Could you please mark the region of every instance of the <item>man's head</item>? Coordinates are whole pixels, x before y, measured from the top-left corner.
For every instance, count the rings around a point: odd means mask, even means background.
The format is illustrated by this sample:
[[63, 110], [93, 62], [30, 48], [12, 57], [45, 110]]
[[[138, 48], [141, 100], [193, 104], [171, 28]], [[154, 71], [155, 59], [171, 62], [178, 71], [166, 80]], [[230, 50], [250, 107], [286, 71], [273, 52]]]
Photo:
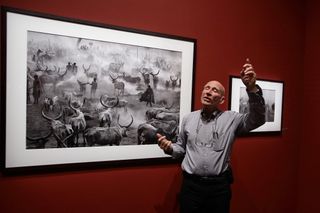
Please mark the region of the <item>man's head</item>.
[[224, 102], [225, 98], [224, 93], [225, 95], [225, 89], [221, 83], [217, 81], [208, 81], [210, 82], [206, 83], [203, 89], [201, 96], [201, 102], [204, 108], [212, 109], [216, 109], [219, 107], [217, 106], [221, 104]]

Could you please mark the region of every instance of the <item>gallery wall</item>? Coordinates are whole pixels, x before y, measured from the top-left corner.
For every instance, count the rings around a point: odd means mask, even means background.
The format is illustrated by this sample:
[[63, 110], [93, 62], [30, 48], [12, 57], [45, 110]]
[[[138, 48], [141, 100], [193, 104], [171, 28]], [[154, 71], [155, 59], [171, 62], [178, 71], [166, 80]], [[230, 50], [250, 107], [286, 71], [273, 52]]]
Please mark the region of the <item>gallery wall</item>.
[[[44, 0], [2, 0], [1, 5], [77, 19], [181, 36], [197, 39], [197, 49], [194, 102], [195, 110], [201, 107], [199, 101], [202, 85], [209, 79], [217, 79], [229, 88], [229, 75], [237, 75], [248, 56], [254, 66], [259, 78], [274, 80], [281, 80], [285, 82], [283, 114], [283, 135], [268, 136], [262, 135], [238, 139], [234, 147], [232, 162], [235, 178], [233, 186], [232, 212], [268, 212], [273, 213], [296, 212], [298, 201], [298, 183], [303, 186], [298, 180], [299, 149], [302, 136], [301, 130], [302, 126], [301, 107], [296, 98], [304, 96], [301, 83], [304, 58], [305, 21], [304, 16], [304, 0], [273, 0], [265, 1], [243, 0], [228, 0], [224, 1], [210, 0], [189, 1], [177, 0], [163, 0], [154, 2], [147, 0], [109, 0], [105, 1], [93, 0], [84, 2], [59, 0], [54, 1]], [[140, 165], [72, 171], [13, 176], [0, 175], [0, 209], [4, 212], [21, 212], [31, 208], [33, 212], [86, 212], [90, 211], [101, 212], [178, 212], [177, 197], [181, 181], [180, 166], [176, 164]], [[310, 149], [301, 154], [304, 158]], [[221, 108], [227, 109], [228, 101]], [[313, 121], [310, 113], [308, 121]], [[305, 163], [311, 162], [309, 157]]]
[[[320, 75], [319, 69], [320, 41], [319, 43], [320, 33], [319, 21], [320, 19], [320, 2], [315, 0], [309, 0], [306, 9], [306, 34], [305, 57], [305, 68], [303, 74], [304, 79], [303, 84], [304, 91], [303, 98], [297, 97], [296, 103], [303, 109], [300, 113], [303, 118], [302, 126], [300, 131], [303, 132], [302, 138], [299, 147], [300, 152], [299, 159], [299, 182], [298, 199], [299, 201], [298, 212], [304, 213], [319, 212], [320, 208], [319, 204], [317, 200], [319, 189], [320, 172], [318, 168], [320, 168], [319, 154], [318, 152], [320, 148], [318, 131], [319, 133], [319, 124], [320, 116], [317, 112], [320, 104], [320, 97], [318, 93], [319, 89]], [[303, 82], [299, 82], [300, 86]]]

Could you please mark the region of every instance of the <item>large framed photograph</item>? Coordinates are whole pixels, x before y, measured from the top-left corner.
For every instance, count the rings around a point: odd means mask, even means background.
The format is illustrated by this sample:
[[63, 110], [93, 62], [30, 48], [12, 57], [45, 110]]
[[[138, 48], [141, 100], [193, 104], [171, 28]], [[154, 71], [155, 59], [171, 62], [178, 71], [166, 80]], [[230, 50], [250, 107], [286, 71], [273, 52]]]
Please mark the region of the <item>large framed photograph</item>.
[[112, 165], [130, 162], [153, 162], [171, 159], [157, 146], [156, 133], [160, 133], [175, 142], [180, 124], [180, 118], [192, 110], [193, 82], [196, 43], [195, 39], [100, 24], [9, 8], [2, 8], [2, 53], [1, 90], [1, 136], [4, 170], [48, 168], [52, 167], [84, 165]]
[[[262, 88], [263, 96], [265, 100], [266, 110], [266, 123], [258, 128], [251, 131], [251, 133], [269, 133], [267, 134], [282, 133], [282, 119], [283, 97], [283, 92], [284, 82], [280, 81], [267, 80], [257, 79], [256, 83]], [[230, 95], [229, 108], [230, 110], [242, 113], [246, 113], [249, 111], [248, 98], [245, 85], [244, 85], [239, 77], [230, 76]]]

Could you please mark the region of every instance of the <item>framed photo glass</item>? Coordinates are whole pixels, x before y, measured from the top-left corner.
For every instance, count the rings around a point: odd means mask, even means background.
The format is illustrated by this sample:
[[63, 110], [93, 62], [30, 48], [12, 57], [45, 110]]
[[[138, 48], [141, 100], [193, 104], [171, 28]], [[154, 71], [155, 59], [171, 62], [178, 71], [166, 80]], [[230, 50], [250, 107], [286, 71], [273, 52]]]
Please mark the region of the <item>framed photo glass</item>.
[[180, 118], [192, 110], [192, 103], [196, 40], [189, 38], [101, 24], [9, 8], [2, 8], [2, 63], [1, 82], [2, 86], [1, 97], [1, 132], [3, 147], [3, 169], [46, 167], [80, 164], [93, 165], [98, 163], [115, 164], [141, 160], [150, 161], [168, 158], [156, 143], [155, 133], [159, 132], [174, 140], [180, 125]]
[[[258, 128], [251, 131], [253, 133], [281, 133], [282, 129], [282, 119], [283, 97], [283, 90], [284, 82], [280, 81], [267, 80], [257, 79], [256, 83], [262, 88], [263, 96], [265, 100], [266, 108], [266, 123]], [[236, 112], [245, 113], [249, 111], [248, 98], [245, 85], [244, 85], [239, 77], [230, 76], [230, 94], [229, 109]]]

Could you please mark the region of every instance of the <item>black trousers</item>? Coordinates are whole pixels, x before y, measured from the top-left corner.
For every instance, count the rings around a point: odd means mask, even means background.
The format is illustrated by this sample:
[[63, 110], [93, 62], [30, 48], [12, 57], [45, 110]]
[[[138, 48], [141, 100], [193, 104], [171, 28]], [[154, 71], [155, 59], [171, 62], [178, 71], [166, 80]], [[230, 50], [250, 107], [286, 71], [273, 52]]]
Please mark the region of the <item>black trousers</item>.
[[233, 179], [231, 170], [227, 170], [227, 171], [218, 176], [210, 177], [201, 177], [193, 175], [188, 174], [184, 172], [183, 175], [183, 180], [181, 188], [180, 197], [180, 212], [183, 213], [229, 213], [230, 207], [230, 202], [232, 194], [231, 191], [231, 186]]

